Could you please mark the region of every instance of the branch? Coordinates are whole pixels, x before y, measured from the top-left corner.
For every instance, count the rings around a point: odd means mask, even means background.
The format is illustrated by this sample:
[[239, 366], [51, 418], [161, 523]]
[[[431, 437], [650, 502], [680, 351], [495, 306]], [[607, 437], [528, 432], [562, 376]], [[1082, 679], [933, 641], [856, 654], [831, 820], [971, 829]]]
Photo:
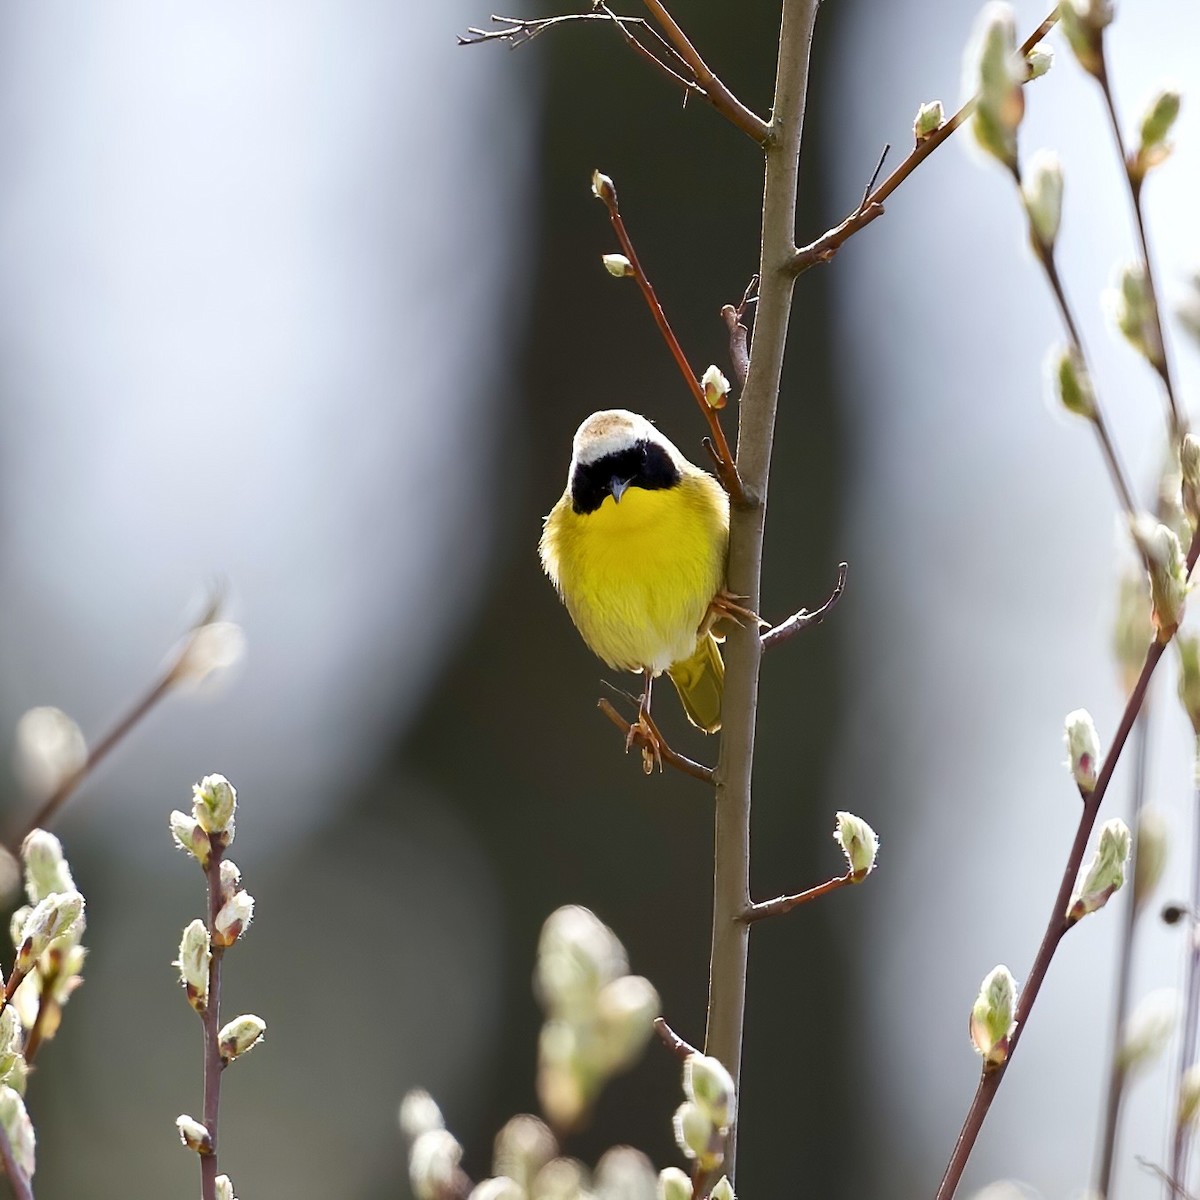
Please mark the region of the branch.
[[[664, 7], [653, 0], [646, 0], [647, 6], [668, 35], [666, 39], [644, 18], [617, 15], [601, 0], [593, 0], [594, 11], [537, 19], [526, 19], [492, 14], [491, 20], [504, 26], [493, 31], [470, 26], [467, 36], [458, 35], [457, 41], [460, 47], [504, 40], [513, 48], [522, 46], [552, 27], [583, 21], [611, 21], [632, 49], [684, 90], [685, 96], [696, 94], [761, 146], [768, 136], [768, 126], [762, 119], [740, 102], [705, 62]], [[690, 78], [662, 59], [635, 37], [628, 27], [638, 27], [653, 37], [671, 59], [690, 74]]]
[[801, 610], [761, 635], [760, 641], [764, 649], [788, 640], [803, 630], [821, 623], [840, 598], [844, 590], [849, 565], [845, 562], [841, 562], [833, 591], [825, 602], [817, 609], [811, 612], [806, 609]]
[[1131, 201], [1145, 274], [1146, 288], [1154, 323], [1160, 355], [1152, 364], [1162, 383], [1166, 397], [1172, 444], [1177, 448], [1188, 430], [1188, 422], [1176, 392], [1167, 356], [1167, 345], [1161, 321], [1158, 295], [1148, 242], [1141, 199], [1141, 178], [1135, 174], [1134, 165], [1127, 152], [1104, 57], [1103, 39], [1100, 45], [1100, 71], [1098, 77], [1115, 143], [1123, 165]]
[[673, 48], [692, 70], [709, 103], [732, 123], [761, 145], [765, 145], [774, 132], [774, 123], [770, 126], [741, 103], [709, 67], [659, 0], [644, 0], [645, 5], [662, 28]]
[[[727, 585], [752, 610], [759, 611], [765, 507], [783, 360], [795, 277], [788, 264], [794, 254], [797, 188], [811, 44], [819, 0], [783, 0], [771, 132], [766, 146], [759, 293], [749, 371], [739, 405], [738, 468], [746, 499], [731, 506]], [[722, 1062], [738, 1084], [741, 1063], [749, 926], [738, 917], [750, 906], [749, 881], [750, 848], [749, 831], [761, 644], [756, 629], [734, 627], [727, 638], [721, 754], [716, 776], [716, 792], [713, 921], [705, 1049]], [[725, 1168], [731, 1182], [735, 1182], [736, 1124], [729, 1134]]]
[[221, 1079], [224, 1066], [219, 1042], [221, 989], [223, 957], [226, 947], [216, 941], [217, 918], [222, 906], [220, 865], [225, 852], [224, 838], [213, 837], [209, 859], [204, 871], [207, 886], [208, 920], [211, 953], [207, 1002], [201, 1016], [203, 1032], [203, 1123], [211, 1140], [211, 1149], [206, 1153], [199, 1154], [203, 1200], [217, 1200], [216, 1181], [218, 1173], [218, 1131]]
[[94, 746], [89, 746], [85, 760], [78, 768], [65, 777], [21, 828], [9, 847], [15, 858], [19, 857], [20, 847], [24, 840], [34, 829], [47, 828], [78, 788], [96, 768], [141, 722], [176, 685], [187, 677], [187, 659], [202, 631], [216, 622], [219, 615], [221, 602], [219, 597], [214, 596], [204, 614], [185, 637], [179, 648], [170, 658], [160, 674], [141, 697]]
[[[870, 191], [856, 210], [811, 243], [795, 251], [790, 261], [790, 269], [798, 275], [819, 264], [829, 262], [845, 242], [884, 213], [883, 203], [910, 175], [973, 114], [977, 98], [973, 97], [936, 130], [918, 142], [909, 154], [877, 188]], [[1053, 28], [1057, 20], [1057, 6], [1019, 48], [1023, 58]]]
[[767, 917], [784, 914], [801, 905], [821, 897], [844, 886], [858, 882], [851, 871], [845, 875], [831, 879], [808, 890], [797, 894], [781, 896], [771, 900], [752, 904], [740, 915], [740, 920], [749, 924]]
[[654, 1030], [669, 1050], [682, 1060], [685, 1060], [692, 1055], [700, 1052], [679, 1036], [667, 1023], [663, 1017], [659, 1016], [654, 1020], [653, 1025]]
[[737, 468], [720, 422], [718, 410], [708, 403], [698, 377], [692, 369], [669, 323], [653, 288], [641, 265], [620, 213], [616, 190], [612, 179], [596, 171], [593, 175], [593, 192], [605, 205], [618, 240], [656, 324], [708, 425], [717, 456], [718, 474], [727, 493], [735, 500], [743, 499], [743, 491]]
[[[1111, 746], [1100, 771], [1095, 789], [1085, 796], [1081, 816], [1046, 929], [1017, 1007], [1007, 1060], [983, 1073], [938, 1190], [936, 1200], [949, 1200], [954, 1194], [980, 1131], [1026, 1027], [1032, 1009], [1059, 944], [1072, 925], [1066, 917], [1067, 908], [1097, 815], [1123, 748], [1142, 705], [1152, 676], [1166, 648], [1167, 642], [1155, 640], [1148, 649], [1140, 675], [1128, 699]], [[1200, 535], [1198, 531], [1189, 547], [1187, 563], [1189, 577], [1200, 555]]]
[[[657, 746], [657, 752], [660, 759], [682, 773], [706, 783], [712, 783], [714, 775], [713, 769], [698, 763], [674, 751], [660, 736]], [[645, 740], [637, 725], [627, 722], [607, 699], [602, 698], [596, 703], [599, 709], [627, 738], [645, 745]]]
[[4, 1171], [9, 1181], [14, 1200], [35, 1200], [31, 1182], [17, 1164], [6, 1131], [0, 1125], [0, 1160], [3, 1164]]

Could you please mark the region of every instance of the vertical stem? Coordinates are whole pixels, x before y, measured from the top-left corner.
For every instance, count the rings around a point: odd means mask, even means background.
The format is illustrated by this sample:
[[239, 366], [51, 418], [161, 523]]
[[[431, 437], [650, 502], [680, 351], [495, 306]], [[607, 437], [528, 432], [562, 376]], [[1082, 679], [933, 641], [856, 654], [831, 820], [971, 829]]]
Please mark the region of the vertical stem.
[[[795, 252], [795, 222], [798, 170], [812, 34], [818, 6], [817, 0], [784, 0], [773, 111], [766, 147], [759, 299], [746, 385], [740, 402], [737, 464], [746, 499], [732, 505], [728, 573], [729, 588], [758, 608], [767, 486], [778, 396], [794, 280], [789, 264]], [[761, 646], [755, 628], [736, 628], [729, 636], [723, 707], [723, 737], [717, 773], [713, 919], [706, 1051], [721, 1060], [737, 1083], [740, 1075], [749, 928], [740, 917], [749, 906], [750, 818], [751, 787]], [[737, 1130], [733, 1130], [727, 1147], [726, 1172], [733, 1179]]]
[[[1111, 1181], [1118, 1136], [1120, 1113], [1126, 1076], [1120, 1062], [1120, 1048], [1130, 1003], [1134, 934], [1139, 911], [1132, 893], [1127, 899], [1124, 925], [1121, 938], [1114, 998], [1114, 1012], [1110, 1038], [1110, 1065], [1102, 1132], [1099, 1144], [1095, 1191], [1102, 1200], [1110, 1200], [1113, 1194]], [[1136, 831], [1146, 792], [1148, 763], [1149, 707], [1147, 702], [1134, 725], [1134, 783], [1129, 826]], [[1137, 868], [1131, 863], [1131, 874]]]
[[[1176, 1106], [1184, 1073], [1194, 1064], [1196, 1056], [1197, 1025], [1200, 1014], [1200, 931], [1194, 915], [1200, 910], [1200, 739], [1197, 745], [1197, 787], [1193, 834], [1194, 838], [1191, 867], [1191, 914], [1187, 920], [1187, 956], [1185, 960], [1185, 997], [1181, 1045], [1176, 1074], [1173, 1101]], [[1171, 1183], [1170, 1193], [1173, 1198], [1185, 1195], [1184, 1185], [1191, 1143], [1191, 1130], [1177, 1119], [1174, 1104], [1170, 1110], [1173, 1127]]]
[[220, 865], [224, 852], [222, 839], [214, 835], [208, 864], [205, 870], [208, 906], [208, 921], [211, 949], [207, 1006], [201, 1015], [204, 1039], [203, 1082], [203, 1123], [211, 1138], [211, 1152], [199, 1155], [201, 1172], [202, 1200], [216, 1200], [216, 1181], [218, 1173], [218, 1130], [221, 1076], [223, 1068], [219, 1045], [221, 977], [224, 948], [212, 941], [216, 928], [216, 918], [221, 908]]

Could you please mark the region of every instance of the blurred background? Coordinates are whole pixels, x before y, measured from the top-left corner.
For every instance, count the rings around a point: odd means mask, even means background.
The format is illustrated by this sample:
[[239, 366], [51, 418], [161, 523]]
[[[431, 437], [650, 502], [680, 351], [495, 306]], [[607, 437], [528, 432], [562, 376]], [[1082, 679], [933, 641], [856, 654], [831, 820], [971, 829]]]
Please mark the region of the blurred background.
[[[27, 6], [0, 2], [0, 724], [9, 730], [32, 704], [58, 704], [95, 738], [144, 686], [218, 580], [249, 640], [246, 661], [218, 693], [170, 696], [77, 796], [57, 825], [89, 907], [87, 978], [31, 1083], [42, 1200], [195, 1193], [195, 1162], [177, 1147], [174, 1116], [200, 1109], [200, 1033], [171, 968], [181, 927], [201, 911], [202, 879], [170, 845], [166, 817], [204, 773], [225, 772], [241, 792], [235, 856], [259, 905], [253, 930], [227, 959], [225, 1006], [267, 1018], [268, 1042], [224, 1079], [221, 1159], [243, 1197], [407, 1196], [396, 1105], [417, 1084], [436, 1094], [477, 1178], [488, 1172], [492, 1134], [511, 1113], [532, 1108], [538, 1012], [529, 987], [539, 926], [559, 904], [588, 904], [617, 932], [683, 1037], [702, 1038], [707, 977], [712, 811], [707, 790], [675, 774], [647, 779], [594, 706], [607, 674], [581, 643], [537, 565], [539, 522], [563, 490], [573, 429], [593, 409], [623, 405], [649, 415], [697, 462], [702, 427], [634, 288], [605, 275], [598, 257], [617, 248], [588, 180], [597, 166], [615, 178], [638, 249], [695, 367], [730, 365], [720, 305], [739, 299], [756, 264], [761, 172], [755, 148], [702, 104], [688, 105], [604, 28], [568, 27], [517, 51], [453, 44], [488, 8], [461, 0], [420, 5], [343, 0]], [[797, 287], [770, 502], [762, 611], [773, 620], [825, 598], [845, 557], [850, 587], [832, 620], [772, 655], [762, 675], [753, 886], [762, 898], [816, 883], [841, 869], [830, 833], [840, 807], [870, 820], [884, 847], [870, 883], [756, 929], [751, 953], [738, 1193], [932, 1195], [976, 1082], [966, 1018], [981, 977], [999, 961], [1025, 977], [1079, 812], [1060, 737], [1065, 712], [1086, 705], [1108, 741], [1123, 700], [1108, 646], [1123, 539], [1094, 440], [1044, 403], [1041, 362], [1060, 334], [1008, 183], [951, 143], [903, 185], [881, 219]], [[822, 12], [814, 49], [799, 236], [812, 238], [855, 206], [885, 141], [904, 154], [920, 102], [956, 104], [975, 5], [847, 0]], [[1098, 1122], [1119, 904], [1066, 942], [973, 1160], [968, 1187], [1013, 1175], [1058, 1198], [1087, 1185]], [[1115, 264], [1132, 256], [1131, 222], [1096, 90], [1062, 49], [1052, 73], [1031, 87], [1023, 145], [1056, 147], [1068, 178], [1062, 262], [1126, 464], [1148, 502], [1162, 457], [1161, 401], [1145, 365], [1108, 333], [1099, 299]], [[1195, 94], [1200, 11], [1180, 0], [1149, 0], [1122, 13], [1110, 36], [1111, 71], [1128, 127], [1165, 77]], [[616, 1141], [676, 1164], [669, 1117], [680, 1097], [677, 1062], [654, 1045], [567, 1148], [590, 1162]], [[778, 7], [680, 0], [674, 14], [740, 98], [765, 115], [772, 90]], [[1153, 244], [1171, 298], [1200, 258], [1194, 203], [1200, 124], [1186, 100], [1174, 157], [1147, 185]], [[1191, 748], [1164, 669], [1156, 693], [1151, 784], [1178, 842], [1164, 894], [1185, 891]], [[1158, 1185], [1134, 1156], [1162, 1161], [1166, 1074], [1134, 1089], [1121, 1148], [1121, 1193], [1148, 1196]], [[1157, 928], [1142, 942], [1135, 991], [1176, 984], [1183, 933]], [[655, 713], [676, 747], [709, 762], [718, 754], [664, 693]], [[1200, 386], [1195, 346], [1174, 339], [1185, 397]], [[1, 796], [8, 828], [31, 806], [8, 773]], [[1129, 778], [1121, 769], [1106, 815], [1125, 811]], [[1020, 0], [1018, 29], [1032, 30], [1046, 12]]]

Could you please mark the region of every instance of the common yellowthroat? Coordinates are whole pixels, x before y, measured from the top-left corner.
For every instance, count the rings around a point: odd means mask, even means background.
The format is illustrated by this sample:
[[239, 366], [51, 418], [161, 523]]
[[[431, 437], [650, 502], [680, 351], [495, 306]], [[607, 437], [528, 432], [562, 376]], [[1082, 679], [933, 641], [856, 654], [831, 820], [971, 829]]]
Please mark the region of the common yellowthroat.
[[723, 593], [729, 525], [729, 498], [714, 478], [688, 461], [647, 419], [631, 411], [616, 409], [592, 413], [576, 431], [566, 490], [545, 520], [539, 548], [542, 563], [587, 646], [612, 668], [644, 673], [645, 685], [639, 716], [648, 715], [651, 680], [665, 671], [672, 680], [691, 722], [710, 733], [720, 729], [724, 666], [712, 628], [714, 600]]

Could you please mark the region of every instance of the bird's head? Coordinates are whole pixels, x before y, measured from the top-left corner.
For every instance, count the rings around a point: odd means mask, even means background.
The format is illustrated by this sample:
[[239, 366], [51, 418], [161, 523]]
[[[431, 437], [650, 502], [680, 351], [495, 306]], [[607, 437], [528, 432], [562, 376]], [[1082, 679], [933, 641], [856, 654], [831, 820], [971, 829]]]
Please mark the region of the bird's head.
[[568, 486], [574, 511], [583, 514], [597, 511], [609, 495], [618, 504], [623, 494], [631, 487], [652, 490], [675, 487], [680, 481], [686, 461], [672, 443], [645, 418], [628, 410], [614, 409], [594, 413], [583, 422], [575, 434]]

